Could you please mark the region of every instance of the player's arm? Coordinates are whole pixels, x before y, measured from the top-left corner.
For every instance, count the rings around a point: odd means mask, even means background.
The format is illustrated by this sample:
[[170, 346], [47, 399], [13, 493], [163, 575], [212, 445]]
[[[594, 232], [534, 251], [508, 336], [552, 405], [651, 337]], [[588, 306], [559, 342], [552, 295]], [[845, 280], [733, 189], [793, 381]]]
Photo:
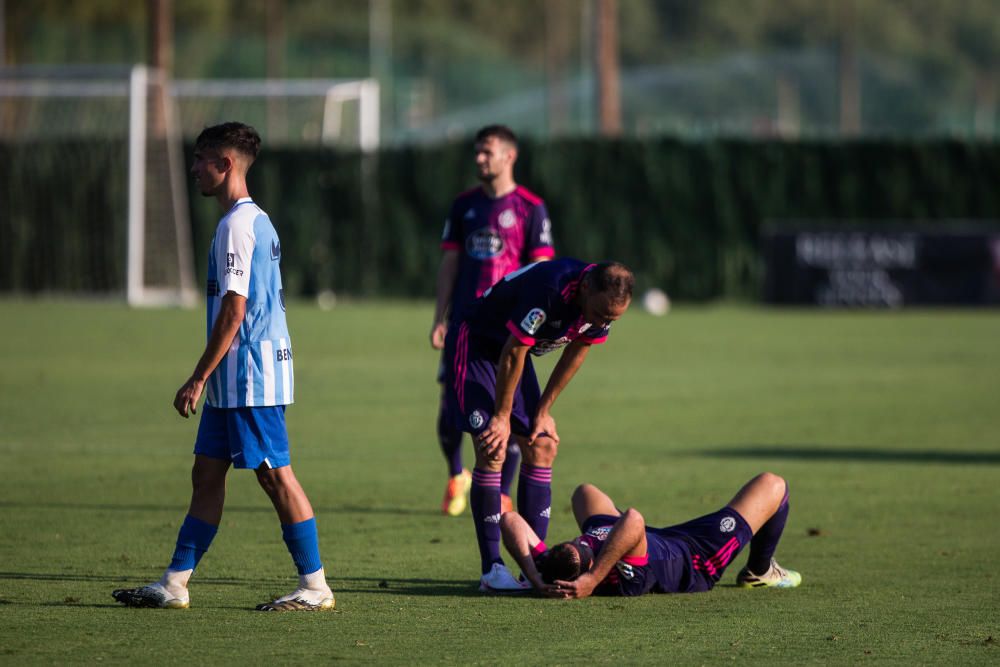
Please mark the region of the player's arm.
[[510, 511], [502, 515], [500, 525], [503, 541], [507, 550], [519, 565], [522, 572], [535, 589], [543, 592], [555, 586], [545, 584], [535, 565], [534, 557], [544, 545], [537, 535], [522, 517], [516, 512]]
[[550, 416], [550, 410], [556, 399], [574, 376], [588, 354], [591, 344], [582, 338], [577, 338], [568, 345], [561, 355], [547, 382], [542, 394], [529, 438], [529, 446], [540, 435], [544, 434], [559, 442], [554, 419]]
[[497, 368], [495, 406], [494, 413], [486, 429], [479, 435], [479, 442], [487, 456], [491, 456], [508, 442], [510, 435], [510, 418], [512, 412], [515, 392], [522, 375], [530, 345], [510, 334], [502, 350]]
[[615, 523], [605, 543], [590, 570], [582, 574], [573, 582], [555, 581], [556, 587], [546, 592], [549, 596], [565, 598], [582, 598], [591, 595], [599, 583], [605, 579], [618, 561], [628, 556], [641, 557], [646, 555], [647, 549], [644, 518], [636, 509], [628, 509]]
[[433, 323], [430, 335], [431, 346], [435, 349], [443, 349], [445, 337], [447, 330], [447, 320], [459, 267], [459, 260], [460, 252], [456, 249], [444, 249], [439, 268], [436, 289], [436, 303]]
[[245, 316], [246, 297], [231, 291], [226, 293], [222, 299], [219, 312], [212, 328], [206, 348], [190, 378], [185, 382], [175, 395], [174, 406], [180, 415], [187, 418], [189, 412], [195, 414], [198, 401], [203, 391], [205, 382], [229, 350]]

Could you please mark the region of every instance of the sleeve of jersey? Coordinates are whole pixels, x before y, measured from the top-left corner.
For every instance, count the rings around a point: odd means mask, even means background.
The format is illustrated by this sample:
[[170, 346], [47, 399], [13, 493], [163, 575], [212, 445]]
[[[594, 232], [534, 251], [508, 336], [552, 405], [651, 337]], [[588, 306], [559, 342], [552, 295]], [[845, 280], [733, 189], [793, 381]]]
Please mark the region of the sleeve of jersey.
[[529, 224], [528, 243], [528, 256], [530, 260], [548, 259], [554, 257], [555, 253], [550, 220], [544, 204], [540, 203], [533, 209]]
[[220, 294], [225, 295], [229, 290], [245, 297], [249, 297], [249, 290], [252, 259], [255, 246], [255, 238], [252, 228], [252, 224], [246, 224], [241, 221], [228, 220], [220, 243], [217, 247], [217, 255], [216, 259], [219, 270]]
[[460, 250], [462, 247], [461, 230], [461, 224], [454, 222], [459, 219], [455, 214], [455, 207], [454, 203], [445, 221], [442, 235], [441, 246], [441, 250]]
[[506, 325], [507, 331], [524, 345], [533, 346], [536, 342], [536, 335], [548, 318], [546, 298], [536, 295], [526, 295], [512, 311], [511, 316]]

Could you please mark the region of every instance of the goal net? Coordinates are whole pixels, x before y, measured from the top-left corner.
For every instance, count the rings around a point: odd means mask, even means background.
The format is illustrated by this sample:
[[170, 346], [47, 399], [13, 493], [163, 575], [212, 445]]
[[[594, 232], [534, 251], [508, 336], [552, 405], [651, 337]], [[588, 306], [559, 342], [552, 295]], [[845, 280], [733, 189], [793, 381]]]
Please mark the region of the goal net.
[[193, 305], [197, 300], [185, 173], [178, 120], [169, 82], [159, 70], [137, 67], [109, 67], [0, 68], [0, 137], [5, 159], [17, 159], [1, 185], [8, 194], [3, 264], [9, 268], [0, 286], [12, 292], [123, 293], [130, 305]]

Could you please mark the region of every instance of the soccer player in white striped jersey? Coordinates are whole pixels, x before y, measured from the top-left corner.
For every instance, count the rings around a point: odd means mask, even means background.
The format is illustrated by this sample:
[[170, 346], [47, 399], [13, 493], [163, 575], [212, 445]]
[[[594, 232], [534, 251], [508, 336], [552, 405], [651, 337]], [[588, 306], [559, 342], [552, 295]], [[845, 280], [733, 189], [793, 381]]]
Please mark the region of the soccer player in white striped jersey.
[[226, 213], [219, 222], [210, 252], [207, 295], [208, 343], [192, 375], [175, 394], [174, 407], [183, 418], [195, 413], [201, 394], [207, 393], [194, 450], [193, 491], [188, 513], [180, 529], [172, 561], [159, 581], [139, 588], [115, 590], [112, 597], [130, 607], [188, 608], [188, 581], [216, 533], [223, 511], [226, 475], [230, 467], [255, 470], [258, 481], [271, 500], [280, 519], [283, 537], [299, 574], [299, 587], [292, 593], [256, 607], [262, 611], [307, 611], [332, 609], [335, 603], [320, 560], [317, 529], [311, 504], [291, 469], [284, 408], [293, 402], [292, 348], [287, 328], [280, 270], [280, 243], [270, 219], [249, 197], [245, 177], [259, 150], [260, 138], [252, 126], [231, 122], [204, 129], [197, 139], [192, 173], [202, 195], [215, 197]]

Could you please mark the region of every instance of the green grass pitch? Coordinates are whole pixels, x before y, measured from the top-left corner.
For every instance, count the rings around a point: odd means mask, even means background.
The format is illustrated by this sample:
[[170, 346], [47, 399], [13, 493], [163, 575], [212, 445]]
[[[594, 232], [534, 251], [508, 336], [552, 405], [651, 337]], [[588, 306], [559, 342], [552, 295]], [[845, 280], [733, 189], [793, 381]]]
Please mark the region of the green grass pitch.
[[[250, 611], [255, 604], [291, 590], [294, 572], [272, 510], [249, 472], [233, 472], [221, 531], [191, 584], [192, 609], [182, 611], [120, 609], [109, 596], [112, 588], [154, 580], [168, 561], [188, 497], [191, 448], [197, 424], [174, 415], [170, 401], [202, 350], [204, 317], [200, 311], [129, 310], [114, 304], [0, 301], [6, 339], [0, 349], [0, 455], [4, 469], [0, 503], [0, 662], [176, 664], [330, 662], [497, 664], [661, 663], [692, 664], [858, 663], [995, 664], [1000, 660], [1000, 536], [1000, 312], [988, 311], [830, 312], [682, 306], [661, 319], [630, 311], [591, 356], [554, 409], [563, 443], [555, 468], [552, 541], [574, 535], [567, 497], [576, 483], [593, 481], [661, 526], [718, 508], [749, 476], [766, 469], [790, 481], [792, 512], [777, 558], [803, 573], [803, 587], [790, 591], [743, 591], [732, 586], [742, 555], [710, 594], [574, 601], [483, 597], [476, 592], [478, 560], [470, 516], [452, 519], [437, 514], [446, 472], [434, 436], [437, 355], [426, 344], [432, 307], [426, 303], [345, 304], [327, 312], [299, 302], [288, 313], [294, 341], [297, 403], [288, 412], [294, 466], [317, 511], [322, 553], [338, 602], [333, 613], [268, 615]], [[545, 357], [538, 368], [545, 377], [553, 359]]]

